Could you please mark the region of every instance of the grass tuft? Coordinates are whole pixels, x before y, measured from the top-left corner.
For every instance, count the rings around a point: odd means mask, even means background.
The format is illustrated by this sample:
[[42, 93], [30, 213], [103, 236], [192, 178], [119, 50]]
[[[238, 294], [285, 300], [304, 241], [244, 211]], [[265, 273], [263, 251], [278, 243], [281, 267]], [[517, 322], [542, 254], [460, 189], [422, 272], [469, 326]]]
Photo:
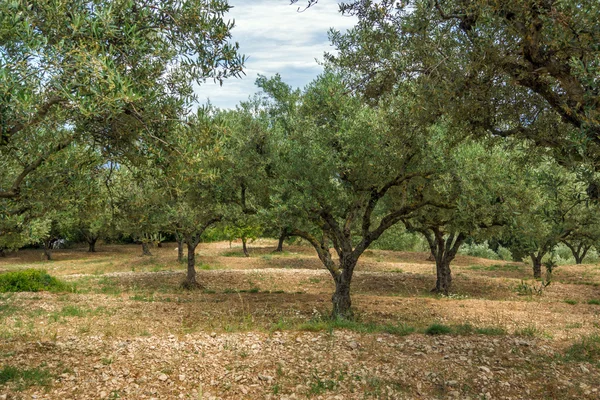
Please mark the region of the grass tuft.
[[434, 323], [427, 328], [425, 330], [425, 334], [432, 335], [436, 335], [449, 334], [453, 333], [453, 329], [451, 327], [441, 324]]

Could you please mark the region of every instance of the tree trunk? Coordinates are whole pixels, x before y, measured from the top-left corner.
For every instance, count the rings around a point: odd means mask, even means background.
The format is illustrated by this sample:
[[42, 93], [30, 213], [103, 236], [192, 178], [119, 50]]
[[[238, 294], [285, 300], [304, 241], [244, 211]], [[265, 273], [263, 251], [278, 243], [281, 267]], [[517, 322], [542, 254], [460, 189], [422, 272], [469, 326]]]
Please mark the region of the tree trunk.
[[285, 240], [287, 236], [283, 230], [281, 234], [279, 237], [278, 244], [276, 249], [275, 252], [282, 252], [283, 250], [283, 245]]
[[243, 252], [245, 256], [246, 257], [250, 257], [250, 255], [247, 246], [247, 239], [246, 237], [242, 237]]
[[354, 268], [358, 260], [350, 257], [344, 261], [343, 257], [340, 263], [340, 274], [334, 275], [335, 291], [332, 297], [333, 308], [332, 313], [332, 317], [335, 319], [353, 319], [353, 312], [351, 305], [350, 287]]
[[434, 228], [424, 229], [420, 231], [425, 237], [430, 247], [431, 253], [436, 263], [436, 286], [430, 291], [446, 295], [450, 294], [452, 287], [452, 277], [450, 265], [467, 236], [461, 232], [457, 233], [455, 232], [450, 234], [445, 238], [445, 233], [438, 227], [432, 227]]
[[89, 244], [88, 252], [96, 252], [95, 246], [98, 239], [99, 238], [91, 238], [89, 239], [88, 240], [88, 246]]
[[145, 242], [142, 242], [142, 256], [152, 256], [151, 252], [150, 251], [149, 243]]
[[333, 318], [351, 319], [353, 315], [351, 307], [350, 286], [350, 281], [343, 279], [340, 274], [340, 279], [335, 279], [335, 291], [332, 297], [333, 309], [332, 314]]
[[537, 256], [533, 253], [529, 254], [532, 261], [533, 267], [533, 274], [535, 279], [541, 279], [542, 275], [542, 259], [544, 254], [540, 252]]
[[43, 245], [44, 255], [48, 261], [52, 260], [51, 247], [50, 249], [51, 241], [44, 241]]
[[201, 287], [196, 280], [195, 259], [195, 250], [198, 243], [195, 244], [193, 240], [186, 240], [187, 244], [187, 270], [186, 279], [182, 283], [182, 287], [188, 290], [196, 289]]
[[178, 248], [177, 247], [178, 255], [178, 261], [179, 263], [183, 263], [184, 261], [184, 248], [183, 250], [184, 241], [183, 237], [181, 237], [177, 236], [177, 240]]
[[6, 253], [4, 248], [0, 248], [0, 257], [6, 257]]
[[435, 292], [440, 293], [445, 295], [449, 295], [452, 287], [452, 276], [450, 266], [450, 260], [444, 259], [439, 263], [436, 262], [437, 278], [436, 283]]

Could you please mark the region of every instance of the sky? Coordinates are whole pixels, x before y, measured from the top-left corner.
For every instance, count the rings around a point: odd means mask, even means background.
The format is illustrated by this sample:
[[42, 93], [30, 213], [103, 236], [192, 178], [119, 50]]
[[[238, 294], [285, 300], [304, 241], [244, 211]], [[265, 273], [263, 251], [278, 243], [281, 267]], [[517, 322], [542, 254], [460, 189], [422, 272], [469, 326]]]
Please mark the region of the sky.
[[258, 73], [269, 77], [279, 73], [284, 81], [294, 87], [303, 87], [316, 77], [323, 70], [316, 60], [322, 60], [324, 52], [335, 52], [334, 48], [330, 45], [327, 34], [330, 28], [343, 31], [354, 26], [356, 19], [339, 14], [337, 0], [323, 0], [306, 11], [298, 13], [298, 5], [304, 4], [301, 0], [295, 5], [290, 5], [289, 0], [230, 0], [229, 4], [233, 6], [227, 18], [234, 19], [236, 25], [232, 32], [232, 40], [240, 43], [240, 52], [247, 56], [245, 75], [242, 79], [231, 78], [225, 81], [221, 87], [208, 81], [196, 89], [199, 101], [202, 105], [209, 98], [212, 104], [220, 108], [235, 108], [236, 104], [257, 92], [254, 84]]

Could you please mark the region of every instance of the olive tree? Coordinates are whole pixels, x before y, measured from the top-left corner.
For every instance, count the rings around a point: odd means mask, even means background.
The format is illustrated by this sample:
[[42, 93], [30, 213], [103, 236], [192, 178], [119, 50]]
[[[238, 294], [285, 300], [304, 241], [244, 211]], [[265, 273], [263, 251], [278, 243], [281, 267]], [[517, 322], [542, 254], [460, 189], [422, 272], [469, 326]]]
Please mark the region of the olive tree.
[[[520, 164], [515, 150], [508, 150], [498, 145], [485, 146], [472, 142], [466, 142], [453, 148], [449, 156], [444, 158], [444, 164], [437, 179], [431, 183], [436, 194], [447, 206], [419, 210], [409, 219], [403, 220], [408, 230], [421, 233], [427, 241], [433, 258], [436, 263], [436, 284], [432, 291], [448, 295], [451, 290], [452, 278], [450, 265], [463, 243], [468, 239], [484, 240], [498, 235], [502, 227], [513, 220], [513, 215], [522, 205], [528, 189], [519, 177]], [[443, 130], [438, 135], [441, 140], [445, 134]]]
[[[430, 156], [426, 132], [428, 128], [417, 120], [410, 96], [394, 98], [376, 108], [367, 106], [358, 97], [354, 97], [335, 74], [327, 73], [310, 84], [303, 92], [296, 95], [277, 78], [258, 82], [265, 93], [277, 108], [290, 110], [284, 120], [273, 120], [270, 131], [270, 156], [273, 161], [271, 167], [270, 212], [281, 226], [290, 226], [289, 235], [302, 237], [314, 247], [320, 260], [331, 275], [335, 283], [335, 291], [332, 298], [334, 316], [344, 318], [352, 317], [350, 288], [354, 270], [360, 257], [368, 247], [388, 229], [423, 207], [435, 203], [436, 199], [428, 196], [429, 188], [428, 181], [435, 172], [435, 159]], [[393, 202], [384, 202], [388, 198], [395, 198]]]

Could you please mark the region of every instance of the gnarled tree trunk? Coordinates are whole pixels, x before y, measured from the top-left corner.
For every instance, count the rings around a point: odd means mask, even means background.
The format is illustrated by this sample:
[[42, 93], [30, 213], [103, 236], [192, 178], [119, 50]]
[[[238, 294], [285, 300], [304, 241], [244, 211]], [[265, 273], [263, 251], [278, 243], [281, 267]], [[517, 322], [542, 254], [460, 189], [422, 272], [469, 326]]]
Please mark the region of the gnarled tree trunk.
[[542, 275], [542, 259], [545, 254], [544, 252], [540, 251], [539, 251], [537, 255], [534, 253], [530, 253], [530, 257], [532, 261], [533, 270], [533, 274], [535, 279], [541, 279]]
[[356, 266], [357, 260], [350, 256], [347, 257], [347, 258], [340, 260], [339, 274], [332, 273], [335, 284], [335, 291], [332, 297], [333, 308], [332, 313], [333, 318], [349, 319], [353, 319], [353, 313], [350, 292], [351, 281], [352, 279], [354, 267]]
[[583, 260], [592, 246], [588, 244], [580, 243], [576, 246], [574, 243], [563, 240], [563, 243], [570, 249], [573, 256], [575, 258], [576, 264], [582, 264]]
[[445, 234], [440, 227], [433, 227], [418, 229], [425, 237], [430, 247], [431, 254], [436, 262], [436, 285], [430, 292], [440, 293], [446, 295], [450, 294], [452, 287], [452, 277], [450, 265], [457, 253], [466, 238], [466, 234], [453, 232], [445, 238]]

